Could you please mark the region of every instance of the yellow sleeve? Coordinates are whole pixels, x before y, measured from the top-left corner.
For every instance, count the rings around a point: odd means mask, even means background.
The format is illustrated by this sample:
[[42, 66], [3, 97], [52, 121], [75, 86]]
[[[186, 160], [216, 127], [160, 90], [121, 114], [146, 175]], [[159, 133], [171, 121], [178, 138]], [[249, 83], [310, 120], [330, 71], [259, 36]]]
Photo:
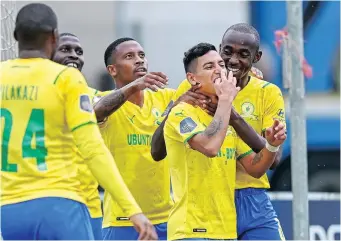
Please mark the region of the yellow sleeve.
[[[161, 117], [158, 118], [156, 122], [159, 126], [168, 114], [174, 103], [177, 99], [191, 88], [191, 87], [190, 83], [186, 79], [181, 82], [182, 83], [178, 86], [177, 90], [172, 90], [171, 94], [168, 94], [167, 97], [169, 99], [169, 103], [164, 111], [161, 116]], [[172, 98], [169, 98], [170, 96]]]
[[236, 142], [236, 159], [239, 160], [246, 156], [247, 156], [253, 153], [253, 151], [241, 138], [237, 136], [236, 139], [237, 139]]
[[162, 93], [164, 100], [165, 103], [170, 103], [174, 96], [176, 92], [176, 90], [174, 89], [168, 88], [166, 88], [162, 90]]
[[191, 87], [191, 85], [187, 79], [186, 79], [182, 81], [178, 87], [174, 95], [173, 96], [172, 100], [175, 102], [179, 97], [188, 91]]
[[199, 119], [195, 113], [195, 108], [190, 105], [183, 103], [181, 103], [173, 108], [168, 117], [166, 124], [167, 125], [172, 127], [176, 134], [176, 139], [179, 141], [186, 143], [195, 135], [204, 131], [206, 128], [199, 120]]
[[262, 88], [265, 88], [265, 102], [264, 106], [265, 108], [263, 118], [263, 122], [262, 129], [263, 131], [267, 128], [271, 127], [275, 119], [277, 119], [283, 123], [286, 124], [285, 115], [285, 106], [284, 101], [281, 90], [275, 85], [270, 83], [268, 83]]
[[65, 110], [66, 114], [66, 121], [68, 126], [72, 131], [84, 125], [97, 123], [97, 121], [93, 110], [88, 87], [85, 79], [81, 73], [77, 69], [73, 68], [67, 68], [61, 73], [56, 81], [57, 88], [61, 89], [62, 94], [64, 99]]
[[97, 125], [87, 125], [73, 131], [73, 135], [77, 144], [77, 146], [90, 170], [99, 183], [112, 197], [121, 207], [127, 217], [129, 217], [142, 212], [129, 190], [124, 181], [109, 150], [105, 145]]

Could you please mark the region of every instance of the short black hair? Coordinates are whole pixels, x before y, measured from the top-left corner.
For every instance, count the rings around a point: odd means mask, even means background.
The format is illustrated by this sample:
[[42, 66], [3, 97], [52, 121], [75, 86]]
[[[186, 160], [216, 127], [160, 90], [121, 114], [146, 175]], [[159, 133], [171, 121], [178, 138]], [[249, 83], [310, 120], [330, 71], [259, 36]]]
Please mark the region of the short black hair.
[[191, 48], [186, 52], [184, 54], [183, 62], [186, 73], [187, 73], [190, 71], [191, 67], [190, 67], [192, 62], [198, 58], [206, 54], [210, 51], [217, 51], [216, 47], [214, 45], [207, 43], [199, 43]]
[[231, 26], [226, 30], [223, 36], [223, 40], [228, 31], [230, 31], [230, 30], [239, 32], [253, 35], [255, 39], [256, 43], [256, 47], [259, 48], [260, 44], [260, 36], [257, 30], [252, 26], [246, 23], [239, 23]]
[[77, 38], [79, 37], [74, 34], [67, 32], [65, 32], [60, 34], [59, 33], [59, 37], [60, 37], [68, 36]]
[[52, 8], [45, 4], [39, 3], [32, 3], [26, 5], [20, 9], [17, 15], [15, 25], [14, 35], [15, 39], [23, 44], [29, 44], [30, 46], [34, 46], [41, 47], [46, 40], [47, 34], [52, 34], [54, 30], [56, 30], [58, 26], [57, 16], [56, 15]]
[[111, 57], [114, 51], [116, 50], [117, 46], [124, 42], [129, 41], [136, 41], [135, 39], [128, 37], [122, 37], [124, 38], [120, 38], [111, 43], [106, 49], [105, 51], [104, 58], [105, 66], [107, 67], [110, 63], [111, 65]]

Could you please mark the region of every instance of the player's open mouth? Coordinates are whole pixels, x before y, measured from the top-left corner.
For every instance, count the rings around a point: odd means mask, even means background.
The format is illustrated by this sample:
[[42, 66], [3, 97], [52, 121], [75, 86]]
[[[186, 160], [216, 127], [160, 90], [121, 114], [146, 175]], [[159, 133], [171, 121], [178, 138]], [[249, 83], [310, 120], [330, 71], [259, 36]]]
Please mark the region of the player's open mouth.
[[134, 70], [136, 71], [134, 72], [139, 73], [146, 73], [147, 71], [148, 70], [144, 67], [140, 67]]
[[70, 62], [70, 63], [65, 64], [70, 67], [73, 67], [78, 69], [78, 64], [74, 62]]
[[234, 73], [239, 71], [239, 69], [237, 68], [227, 67], [228, 70], [233, 72]]

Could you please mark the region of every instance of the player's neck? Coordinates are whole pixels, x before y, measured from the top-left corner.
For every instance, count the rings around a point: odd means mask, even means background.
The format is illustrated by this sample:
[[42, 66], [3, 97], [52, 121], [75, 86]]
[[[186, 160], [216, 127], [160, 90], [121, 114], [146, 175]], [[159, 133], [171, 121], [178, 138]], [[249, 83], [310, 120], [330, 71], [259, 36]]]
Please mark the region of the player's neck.
[[246, 76], [239, 80], [238, 80], [237, 84], [238, 83], [237, 85], [241, 88], [241, 90], [246, 87], [247, 83], [248, 85], [249, 79], [250, 79], [248, 75], [246, 75]]
[[144, 96], [143, 91], [140, 90], [136, 92], [129, 97], [128, 100], [129, 101], [134, 104], [140, 107], [141, 108], [143, 107], [144, 101]]
[[23, 59], [34, 58], [39, 58], [50, 59], [47, 55], [43, 50], [19, 50], [19, 58], [25, 58]]
[[[129, 96], [127, 100], [128, 101], [140, 107], [141, 108], [143, 107], [144, 99], [143, 91], [139, 90]], [[119, 89], [127, 85], [122, 81], [116, 79], [115, 84], [116, 82], [116, 89]]]

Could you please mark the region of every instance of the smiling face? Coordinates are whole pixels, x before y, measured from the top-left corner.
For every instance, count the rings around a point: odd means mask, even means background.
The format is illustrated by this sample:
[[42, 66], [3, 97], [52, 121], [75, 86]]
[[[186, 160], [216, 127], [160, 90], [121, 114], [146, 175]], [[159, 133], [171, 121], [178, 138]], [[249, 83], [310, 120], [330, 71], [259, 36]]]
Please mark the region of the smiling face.
[[74, 36], [63, 36], [59, 38], [59, 43], [55, 53], [54, 52], [53, 61], [58, 63], [64, 65], [76, 68], [80, 71], [82, 70], [84, 64], [84, 60], [83, 49], [78, 38]]
[[224, 36], [222, 42], [220, 46], [220, 53], [226, 65], [226, 68], [230, 71], [232, 71], [234, 76], [238, 81], [247, 76], [249, 71], [251, 70], [252, 64], [258, 62], [260, 58], [262, 53], [258, 49], [259, 47], [255, 37], [253, 34], [240, 32], [239, 31], [229, 30]]
[[193, 84], [200, 83], [201, 85], [199, 92], [209, 95], [215, 95], [216, 93], [213, 84], [216, 79], [220, 78], [221, 69], [225, 69], [225, 64], [223, 60], [217, 51], [212, 51], [208, 52], [204, 55], [193, 60], [191, 71], [187, 73], [187, 79]]
[[136, 41], [130, 40], [131, 41], [126, 41], [118, 45], [115, 50], [112, 54], [112, 64], [107, 66], [108, 71], [113, 78], [117, 81], [121, 82], [125, 85], [130, 83], [138, 78], [142, 77], [147, 74], [148, 68], [148, 63], [146, 58], [144, 50], [140, 44]]

